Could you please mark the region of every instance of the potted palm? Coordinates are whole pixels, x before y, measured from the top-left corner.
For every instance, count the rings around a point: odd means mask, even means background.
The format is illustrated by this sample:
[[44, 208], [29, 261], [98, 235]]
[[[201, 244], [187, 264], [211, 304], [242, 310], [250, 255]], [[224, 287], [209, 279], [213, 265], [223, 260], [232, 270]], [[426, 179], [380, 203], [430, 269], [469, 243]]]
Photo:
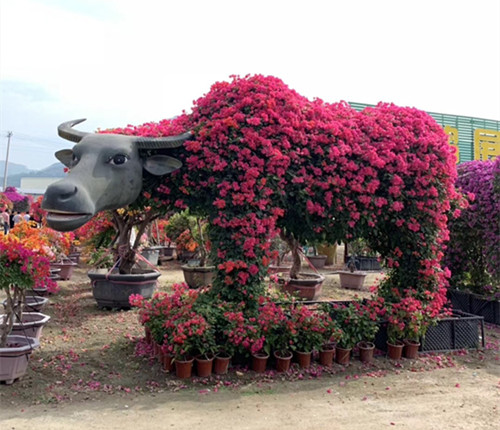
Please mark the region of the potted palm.
[[42, 246], [30, 247], [36, 243], [33, 236], [22, 239], [12, 234], [0, 236], [0, 288], [6, 297], [5, 306], [5, 311], [0, 320], [0, 380], [9, 384], [24, 374], [27, 368], [26, 356], [30, 355], [33, 350], [39, 346], [38, 339], [30, 337], [11, 334], [13, 327], [17, 324], [23, 324], [23, 308], [26, 291], [36, 286], [43, 285], [55, 290], [56, 286], [50, 279], [50, 265], [49, 260], [42, 251]]

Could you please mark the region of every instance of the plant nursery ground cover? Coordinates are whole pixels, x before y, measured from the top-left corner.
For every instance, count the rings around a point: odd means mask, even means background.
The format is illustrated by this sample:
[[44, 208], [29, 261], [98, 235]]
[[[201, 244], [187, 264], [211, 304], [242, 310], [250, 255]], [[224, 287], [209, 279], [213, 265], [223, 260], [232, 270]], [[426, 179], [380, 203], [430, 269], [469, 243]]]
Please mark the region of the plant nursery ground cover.
[[[121, 429], [136, 428], [214, 429], [227, 428], [258, 429], [291, 428], [300, 429], [341, 428], [488, 429], [498, 428], [500, 397], [500, 331], [498, 327], [486, 326], [486, 347], [484, 351], [464, 351], [422, 355], [416, 360], [404, 360], [394, 363], [380, 355], [368, 366], [354, 359], [348, 367], [335, 364], [330, 370], [316, 365], [304, 371], [295, 366], [288, 374], [277, 374], [273, 370], [259, 376], [243, 367], [233, 368], [228, 375], [180, 380], [162, 371], [158, 363], [142, 355], [146, 346], [141, 341], [143, 333], [135, 311], [106, 311], [98, 309], [93, 298], [85, 267], [78, 267], [71, 280], [60, 282], [61, 291], [50, 297], [50, 304], [43, 312], [53, 317], [42, 333], [41, 348], [32, 355], [28, 372], [23, 378], [12, 385], [0, 385], [0, 428], [5, 429]], [[357, 295], [368, 296], [368, 291], [358, 292], [340, 289], [338, 275], [332, 274], [332, 268], [327, 268], [321, 300], [345, 300]], [[174, 261], [161, 267], [160, 290], [168, 291], [173, 282], [183, 281], [180, 264]], [[375, 284], [382, 274], [372, 272], [364, 285]]]

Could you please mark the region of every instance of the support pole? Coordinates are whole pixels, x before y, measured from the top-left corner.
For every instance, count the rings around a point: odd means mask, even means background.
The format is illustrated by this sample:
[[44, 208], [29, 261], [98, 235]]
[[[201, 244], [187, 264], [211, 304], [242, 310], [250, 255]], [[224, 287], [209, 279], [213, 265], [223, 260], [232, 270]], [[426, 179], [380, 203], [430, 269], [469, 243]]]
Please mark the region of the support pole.
[[7, 183], [8, 165], [9, 156], [10, 144], [10, 140], [13, 133], [10, 131], [8, 132], [7, 133], [8, 142], [7, 145], [7, 150], [5, 164], [4, 171], [3, 190], [5, 193]]

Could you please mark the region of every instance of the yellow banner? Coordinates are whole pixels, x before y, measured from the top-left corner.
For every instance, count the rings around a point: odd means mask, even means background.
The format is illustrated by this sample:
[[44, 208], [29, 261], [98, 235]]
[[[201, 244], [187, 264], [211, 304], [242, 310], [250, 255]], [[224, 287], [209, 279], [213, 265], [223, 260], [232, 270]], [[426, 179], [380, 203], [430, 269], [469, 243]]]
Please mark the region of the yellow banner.
[[483, 129], [474, 129], [474, 160], [485, 160], [489, 159], [494, 158], [500, 155], [500, 132], [495, 130]]
[[458, 165], [460, 156], [459, 158], [460, 153], [458, 143], [459, 142], [458, 137], [458, 129], [450, 126], [445, 126], [444, 129], [445, 133], [449, 136], [449, 144], [457, 149], [456, 150], [455, 156], [456, 154], [456, 162]]

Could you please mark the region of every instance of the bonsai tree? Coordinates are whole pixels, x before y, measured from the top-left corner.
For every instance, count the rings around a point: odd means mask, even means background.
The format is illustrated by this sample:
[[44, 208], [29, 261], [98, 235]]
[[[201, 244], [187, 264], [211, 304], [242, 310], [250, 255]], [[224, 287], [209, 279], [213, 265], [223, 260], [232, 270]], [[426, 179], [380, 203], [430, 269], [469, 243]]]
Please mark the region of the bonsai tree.
[[[150, 223], [161, 214], [148, 206], [142, 210], [130, 207], [112, 211], [113, 220], [117, 233], [114, 243], [116, 245], [115, 250], [117, 258], [119, 273], [127, 274], [132, 273], [133, 266], [136, 264], [136, 253], [141, 244], [141, 239]], [[132, 233], [135, 227], [137, 230], [134, 238], [132, 238]]]
[[82, 252], [87, 260], [87, 264], [97, 268], [109, 268], [113, 266], [115, 259], [112, 252], [109, 252], [116, 238], [116, 228], [113, 222], [113, 217], [111, 211], [106, 211], [100, 213], [83, 226], [76, 230], [75, 234], [79, 239], [82, 246]]
[[150, 206], [141, 209], [136, 204], [123, 208], [101, 212], [74, 233], [79, 237], [89, 257], [88, 264], [98, 268], [116, 265], [120, 274], [131, 274], [136, 263], [136, 254], [141, 244], [141, 240], [151, 222], [162, 215], [163, 211]]
[[136, 255], [141, 245], [142, 238], [154, 220], [165, 215], [166, 209], [153, 201], [148, 193], [144, 192], [135, 202], [124, 208], [102, 212], [95, 216], [93, 220], [78, 229], [76, 233], [91, 251], [92, 255], [89, 263], [98, 267], [109, 265], [109, 251], [112, 250], [113, 260], [120, 274], [129, 274], [134, 271], [137, 260]]
[[169, 222], [165, 217], [160, 219], [156, 219], [150, 226], [148, 233], [149, 238], [150, 242], [156, 246], [165, 246], [169, 247], [172, 241], [168, 235], [166, 230]]
[[206, 266], [209, 253], [208, 248], [208, 240], [207, 235], [208, 225], [208, 221], [202, 217], [192, 215], [188, 209], [175, 214], [170, 217], [168, 223], [165, 228], [166, 233], [177, 245], [178, 252], [185, 250], [192, 252], [199, 258], [199, 266], [204, 267]]

